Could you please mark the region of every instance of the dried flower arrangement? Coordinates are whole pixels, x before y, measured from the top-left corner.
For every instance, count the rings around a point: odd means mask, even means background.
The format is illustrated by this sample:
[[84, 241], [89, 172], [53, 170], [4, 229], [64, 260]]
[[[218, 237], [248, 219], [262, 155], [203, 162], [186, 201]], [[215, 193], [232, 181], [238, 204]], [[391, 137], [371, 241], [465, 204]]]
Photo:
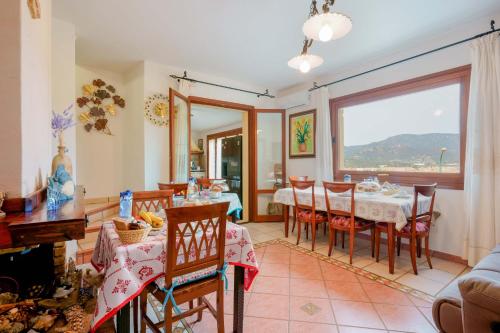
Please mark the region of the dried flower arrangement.
[[52, 110], [52, 117], [51, 122], [52, 134], [54, 138], [58, 137], [59, 141], [59, 146], [64, 146], [63, 133], [65, 130], [77, 124], [73, 120], [73, 114], [70, 112], [73, 107], [73, 104], [69, 105], [62, 113], [57, 113]]
[[116, 94], [116, 89], [111, 85], [107, 85], [102, 79], [95, 79], [91, 84], [87, 84], [82, 87], [83, 93], [82, 97], [77, 98], [76, 102], [80, 108], [87, 107], [88, 111], [80, 112], [79, 119], [84, 125], [85, 130], [89, 132], [93, 129], [104, 134], [112, 135], [112, 134], [108, 126], [108, 115], [115, 116], [117, 111], [116, 106], [123, 108], [125, 107], [125, 100], [120, 96]]

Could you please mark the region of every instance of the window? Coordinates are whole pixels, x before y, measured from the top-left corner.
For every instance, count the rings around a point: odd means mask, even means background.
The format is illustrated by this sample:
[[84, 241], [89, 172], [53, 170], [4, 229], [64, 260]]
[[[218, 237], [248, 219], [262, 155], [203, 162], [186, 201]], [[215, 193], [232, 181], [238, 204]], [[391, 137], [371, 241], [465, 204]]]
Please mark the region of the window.
[[379, 176], [379, 178], [404, 185], [435, 182], [441, 187], [463, 189], [463, 182], [466, 124], [470, 71], [470, 65], [362, 92], [330, 100], [334, 154], [334, 170], [336, 179], [342, 179], [344, 174], [350, 174], [354, 180], [358, 181], [369, 176]]

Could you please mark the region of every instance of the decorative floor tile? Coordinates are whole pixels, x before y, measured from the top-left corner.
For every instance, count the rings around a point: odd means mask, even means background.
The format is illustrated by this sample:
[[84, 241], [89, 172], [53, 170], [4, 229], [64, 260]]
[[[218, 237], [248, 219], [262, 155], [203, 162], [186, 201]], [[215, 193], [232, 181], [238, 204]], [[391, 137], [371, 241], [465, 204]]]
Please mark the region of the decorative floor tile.
[[319, 323], [334, 324], [335, 322], [331, 305], [328, 299], [313, 298], [305, 297], [293, 297], [293, 295], [290, 299], [290, 320], [295, 321], [301, 321], [306, 322]]

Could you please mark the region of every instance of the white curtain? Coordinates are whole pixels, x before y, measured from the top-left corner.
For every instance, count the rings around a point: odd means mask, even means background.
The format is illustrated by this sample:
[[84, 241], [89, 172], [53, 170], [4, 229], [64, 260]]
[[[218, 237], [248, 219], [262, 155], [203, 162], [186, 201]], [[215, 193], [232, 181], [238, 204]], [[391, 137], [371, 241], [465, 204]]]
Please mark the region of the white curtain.
[[494, 33], [475, 40], [471, 43], [472, 53], [472, 66], [468, 120], [465, 178], [466, 233], [464, 258], [468, 260], [469, 265], [474, 265], [492, 249], [496, 244], [500, 243], [500, 39], [498, 34]]
[[[188, 119], [190, 116], [188, 113], [188, 106], [186, 102], [179, 98], [175, 98], [174, 103], [177, 108], [175, 117], [174, 128], [174, 139], [175, 159], [174, 163], [175, 171], [175, 182], [188, 182], [188, 172], [190, 165], [190, 144], [188, 141], [189, 136], [188, 129]], [[191, 87], [191, 83], [185, 80], [180, 80], [178, 90], [183, 96], [189, 96]]]
[[329, 102], [329, 93], [327, 87], [323, 87], [316, 90], [313, 97], [316, 105], [316, 150], [315, 172], [317, 184], [321, 184], [324, 181], [333, 181], [333, 166], [332, 151], [331, 128]]

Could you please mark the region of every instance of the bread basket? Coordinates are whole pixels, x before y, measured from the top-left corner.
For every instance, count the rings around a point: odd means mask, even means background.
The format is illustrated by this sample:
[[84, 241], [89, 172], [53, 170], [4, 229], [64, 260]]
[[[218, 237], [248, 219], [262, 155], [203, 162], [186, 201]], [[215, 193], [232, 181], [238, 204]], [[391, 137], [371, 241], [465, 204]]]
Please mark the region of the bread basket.
[[115, 221], [115, 230], [119, 237], [122, 243], [126, 244], [130, 244], [139, 243], [145, 241], [152, 228], [149, 224], [144, 228], [135, 230], [131, 230], [123, 229], [119, 221]]

